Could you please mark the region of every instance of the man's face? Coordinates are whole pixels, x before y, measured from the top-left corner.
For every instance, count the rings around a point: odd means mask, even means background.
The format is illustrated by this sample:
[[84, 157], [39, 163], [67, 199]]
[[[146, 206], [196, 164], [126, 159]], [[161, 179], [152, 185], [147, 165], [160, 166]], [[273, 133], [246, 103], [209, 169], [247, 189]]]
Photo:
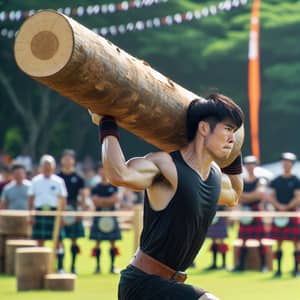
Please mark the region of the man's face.
[[282, 161], [282, 166], [285, 174], [286, 173], [290, 173], [293, 167], [294, 162], [290, 160], [284, 159]]
[[228, 158], [233, 148], [235, 140], [234, 134], [237, 128], [235, 126], [231, 121], [226, 121], [225, 119], [225, 121], [217, 123], [216, 126], [213, 131], [211, 131], [209, 135], [206, 136], [205, 141], [205, 145], [212, 156], [214, 158], [220, 159], [224, 159]]
[[249, 174], [253, 174], [254, 172], [255, 166], [256, 168], [256, 163], [248, 163], [244, 164], [244, 165], [248, 173]]
[[49, 176], [53, 174], [55, 170], [54, 169], [54, 168], [50, 162], [46, 161], [45, 161], [41, 167], [41, 171], [45, 176]]
[[15, 180], [19, 182], [23, 181], [26, 177], [26, 173], [24, 169], [22, 168], [18, 168], [13, 171], [13, 176]]
[[61, 160], [61, 163], [64, 168], [70, 168], [74, 167], [75, 163], [75, 161], [74, 156], [67, 154], [63, 156]]

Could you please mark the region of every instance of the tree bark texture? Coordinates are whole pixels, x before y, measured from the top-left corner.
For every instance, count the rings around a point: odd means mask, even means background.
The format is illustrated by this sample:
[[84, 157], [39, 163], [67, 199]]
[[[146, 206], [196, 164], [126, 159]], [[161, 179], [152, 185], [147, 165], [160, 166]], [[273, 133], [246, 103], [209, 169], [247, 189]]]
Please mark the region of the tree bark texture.
[[[102, 37], [91, 31], [70, 18], [55, 11], [45, 10], [38, 13], [27, 19], [20, 29], [15, 42], [15, 55], [16, 61], [21, 70], [36, 80], [55, 90], [64, 96], [101, 115], [113, 115], [120, 126], [164, 151], [174, 151], [187, 144], [185, 119], [187, 107], [191, 101], [196, 98], [204, 99], [182, 87], [153, 69], [147, 62], [135, 58]], [[232, 161], [240, 150], [243, 142], [244, 130], [240, 129], [236, 134], [237, 142], [231, 156], [227, 161]]]

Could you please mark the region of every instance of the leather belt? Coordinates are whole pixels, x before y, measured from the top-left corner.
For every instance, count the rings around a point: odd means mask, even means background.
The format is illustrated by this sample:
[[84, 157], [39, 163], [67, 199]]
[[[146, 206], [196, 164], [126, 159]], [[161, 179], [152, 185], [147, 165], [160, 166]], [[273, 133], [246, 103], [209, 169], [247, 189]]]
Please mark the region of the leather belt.
[[177, 271], [171, 268], [150, 256], [143, 252], [142, 250], [138, 249], [135, 255], [131, 261], [130, 264], [135, 267], [144, 272], [150, 275], [156, 275], [168, 280], [172, 280], [176, 281], [181, 282], [183, 283], [186, 279], [187, 278], [187, 274], [186, 273], [181, 271]]

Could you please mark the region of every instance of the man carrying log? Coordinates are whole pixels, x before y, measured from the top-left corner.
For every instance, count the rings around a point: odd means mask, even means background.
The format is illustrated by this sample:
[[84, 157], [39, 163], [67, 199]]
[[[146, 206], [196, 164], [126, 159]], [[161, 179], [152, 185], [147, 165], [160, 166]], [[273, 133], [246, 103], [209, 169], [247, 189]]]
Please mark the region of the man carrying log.
[[186, 278], [185, 270], [191, 265], [204, 241], [207, 230], [213, 219], [218, 204], [231, 206], [235, 206], [243, 189], [241, 156], [237, 157], [230, 165], [221, 170], [213, 161], [217, 159], [226, 159], [230, 154], [235, 142], [234, 132], [243, 124], [243, 111], [229, 98], [220, 94], [214, 94], [209, 96], [206, 102], [197, 99], [192, 101], [188, 107], [186, 120], [187, 128], [188, 145], [174, 152], [169, 153], [163, 152], [151, 153], [142, 158], [134, 158], [126, 162], [119, 143], [118, 127], [113, 117], [106, 116], [102, 118], [96, 114], [92, 114], [93, 122], [99, 125], [100, 141], [102, 145], [102, 156], [103, 164], [110, 182], [115, 185], [127, 187], [136, 190], [146, 190], [144, 202], [144, 225], [139, 248], [128, 267], [122, 271], [119, 285], [118, 300], [149, 299], [166, 299], [205, 300], [218, 298], [200, 288], [195, 287], [183, 283]]

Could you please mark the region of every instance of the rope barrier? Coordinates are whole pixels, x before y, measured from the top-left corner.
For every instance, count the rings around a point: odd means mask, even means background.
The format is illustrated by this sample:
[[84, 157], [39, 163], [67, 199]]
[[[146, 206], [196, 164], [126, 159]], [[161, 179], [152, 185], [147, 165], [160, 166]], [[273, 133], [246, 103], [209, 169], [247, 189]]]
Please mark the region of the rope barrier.
[[[88, 217], [101, 216], [131, 217], [134, 217], [135, 212], [130, 210], [130, 211], [126, 210], [126, 211], [121, 210], [117, 211], [103, 211], [99, 212], [95, 211], [63, 211], [59, 213], [55, 211], [23, 210], [0, 210], [0, 216], [31, 216], [35, 215], [40, 216], [54, 216], [58, 215], [63, 216]], [[218, 211], [215, 216], [222, 217], [243, 217], [247, 216], [258, 217], [300, 217], [300, 211], [285, 212], [271, 211], [244, 211], [235, 210], [231, 211]], [[139, 213], [142, 213], [142, 210], [139, 210]]]

